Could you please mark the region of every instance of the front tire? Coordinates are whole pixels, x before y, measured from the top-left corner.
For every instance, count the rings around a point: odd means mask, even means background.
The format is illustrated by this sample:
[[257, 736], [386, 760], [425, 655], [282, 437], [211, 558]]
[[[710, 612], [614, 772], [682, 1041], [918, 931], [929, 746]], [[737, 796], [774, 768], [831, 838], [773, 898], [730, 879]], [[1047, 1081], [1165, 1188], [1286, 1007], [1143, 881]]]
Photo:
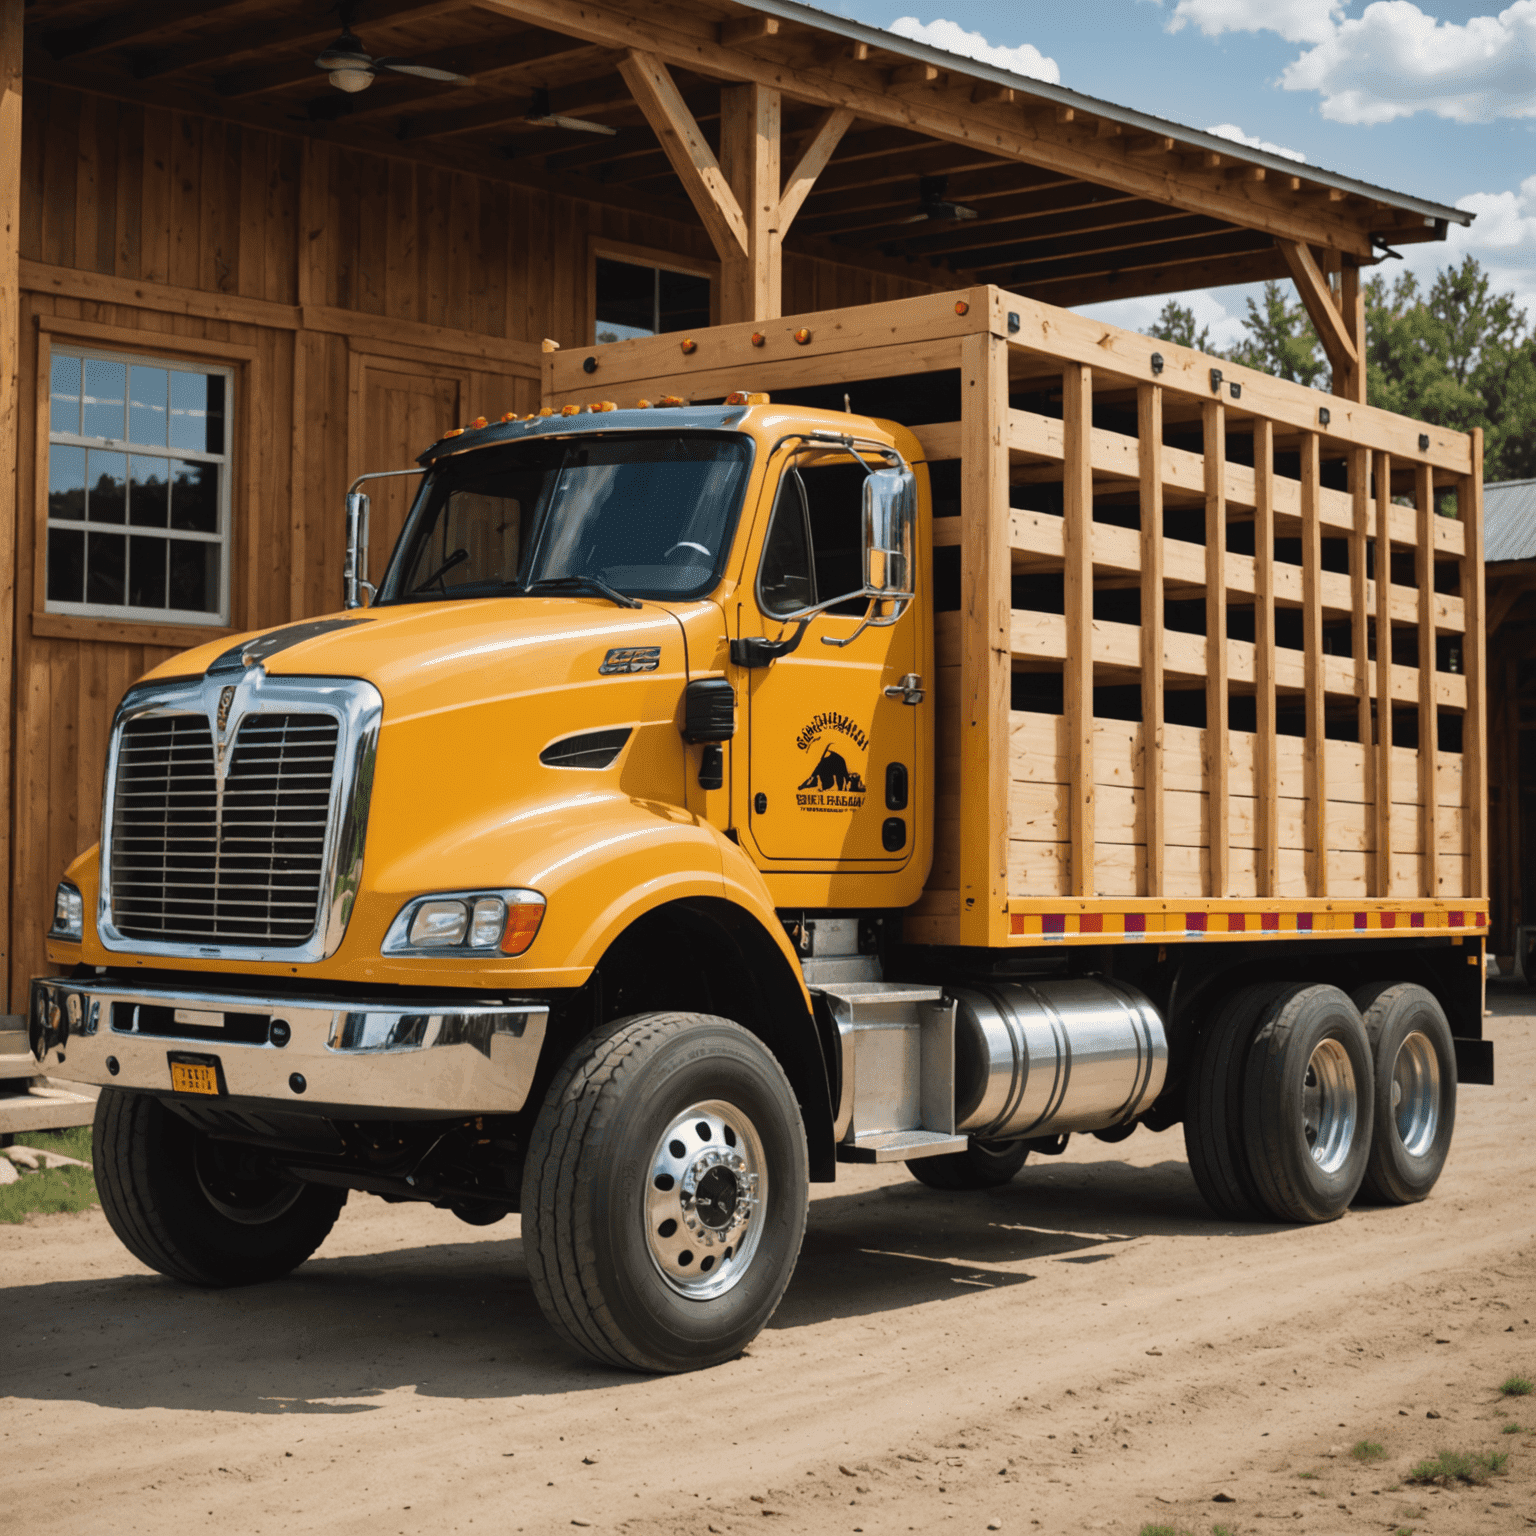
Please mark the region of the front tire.
[[738, 1355], [770, 1320], [791, 1278], [803, 1238], [808, 1208], [808, 1154], [798, 1103], [778, 1062], [762, 1042], [732, 1021], [700, 1014], [662, 1013], [617, 1022], [588, 1037], [574, 1050], [552, 1082], [531, 1134], [521, 1198], [525, 1252], [535, 1295], [548, 1321], [565, 1340], [602, 1363], [649, 1372], [677, 1372], [715, 1365]]
[[104, 1214], [117, 1236], [139, 1261], [171, 1278], [202, 1287], [229, 1287], [275, 1280], [299, 1266], [322, 1245], [346, 1200], [346, 1191], [290, 1181], [256, 1150], [208, 1138], [154, 1097], [105, 1088], [97, 1101], [93, 1133], [95, 1179]]
[[1008, 1183], [1022, 1169], [1030, 1151], [1025, 1141], [1001, 1142], [985, 1142], [973, 1140], [965, 1150], [908, 1161], [906, 1166], [914, 1178], [932, 1188], [947, 1191], [974, 1191], [1000, 1187]]

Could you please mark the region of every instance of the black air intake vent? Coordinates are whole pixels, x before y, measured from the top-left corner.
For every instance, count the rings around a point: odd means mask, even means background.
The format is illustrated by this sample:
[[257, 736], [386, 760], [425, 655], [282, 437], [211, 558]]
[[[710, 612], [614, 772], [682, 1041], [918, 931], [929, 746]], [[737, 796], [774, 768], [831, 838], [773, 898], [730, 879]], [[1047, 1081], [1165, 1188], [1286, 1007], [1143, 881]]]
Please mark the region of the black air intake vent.
[[540, 761], [547, 766], [563, 768], [604, 769], [614, 762], [630, 737], [632, 728], [624, 727], [587, 732], [565, 738], [549, 745], [540, 754]]

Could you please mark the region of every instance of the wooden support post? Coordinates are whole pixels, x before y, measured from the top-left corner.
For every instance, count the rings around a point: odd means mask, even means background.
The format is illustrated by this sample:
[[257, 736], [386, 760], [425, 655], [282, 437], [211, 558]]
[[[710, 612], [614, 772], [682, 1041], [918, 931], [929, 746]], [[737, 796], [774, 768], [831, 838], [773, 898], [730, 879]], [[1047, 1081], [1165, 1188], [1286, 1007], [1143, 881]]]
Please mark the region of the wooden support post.
[[854, 112], [843, 107], [827, 110], [819, 120], [797, 163], [786, 179], [778, 211], [778, 232], [781, 240], [801, 208], [806, 198], [854, 119]]
[[1376, 666], [1375, 670], [1376, 734], [1374, 817], [1377, 863], [1373, 894], [1384, 898], [1394, 895], [1392, 852], [1392, 710], [1391, 551], [1390, 528], [1391, 491], [1391, 455], [1381, 452], [1374, 454], [1375, 537], [1374, 541]]
[[1332, 383], [1332, 392], [1336, 395], [1363, 404], [1367, 397], [1367, 344], [1363, 285], [1360, 267], [1347, 262], [1340, 273], [1339, 303], [1343, 324], [1353, 341], [1356, 358], [1355, 364], [1341, 371], [1335, 368]]
[[1092, 370], [1082, 364], [1068, 364], [1063, 373], [1064, 610], [1066, 635], [1063, 686], [1068, 762], [1070, 853], [1068, 893], [1075, 896], [1095, 896], [1095, 802], [1093, 748], [1093, 600], [1092, 539], [1093, 493], [1091, 454], [1092, 418]]
[[1273, 422], [1264, 418], [1254, 419], [1253, 451], [1255, 480], [1255, 639], [1256, 731], [1255, 754], [1257, 811], [1257, 895], [1271, 899], [1280, 896], [1278, 798], [1275, 608], [1275, 536]]
[[1465, 895], [1476, 898], [1489, 896], [1487, 802], [1486, 634], [1484, 620], [1483, 492], [1482, 487], [1483, 428], [1472, 428], [1472, 472], [1457, 482], [1458, 515], [1464, 527], [1465, 551], [1461, 564], [1461, 592], [1465, 627], [1462, 656], [1467, 702], [1463, 726], [1463, 812], [1468, 860], [1468, 881]]
[[1309, 246], [1296, 241], [1277, 238], [1276, 244], [1287, 263], [1299, 294], [1338, 379], [1357, 367], [1360, 361], [1352, 331], [1347, 325], [1328, 283]]
[[1142, 782], [1146, 852], [1142, 895], [1149, 897], [1162, 896], [1165, 886], [1164, 855], [1166, 837], [1164, 790], [1164, 581], [1162, 388], [1154, 384], [1138, 385], [1138, 438], [1141, 575], [1140, 597], [1142, 741]]
[[1371, 517], [1370, 480], [1370, 455], [1368, 449], [1356, 448], [1349, 453], [1348, 470], [1353, 520], [1349, 548], [1351, 604], [1351, 648], [1354, 665], [1357, 706], [1357, 733], [1365, 755], [1363, 792], [1368, 793], [1371, 774], [1370, 747], [1372, 739], [1371, 679], [1368, 655], [1369, 630], [1367, 565]]
[[782, 313], [782, 274], [780, 213], [780, 92], [757, 84], [729, 86], [721, 90], [720, 164], [723, 173], [746, 222], [746, 248], [722, 250], [721, 322], [726, 323], [775, 319]]
[[23, 0], [0, 0], [0, 723], [0, 851], [0, 987], [9, 995], [12, 859], [12, 765], [11, 731], [14, 670], [16, 539], [19, 504], [18, 464], [20, 441], [20, 255], [23, 47]]
[[1439, 895], [1437, 778], [1438, 746], [1434, 572], [1434, 498], [1432, 470], [1427, 464], [1415, 466], [1416, 539], [1415, 570], [1418, 592], [1418, 764], [1421, 895], [1433, 898]]
[[1312, 858], [1308, 884], [1310, 896], [1328, 896], [1327, 830], [1326, 721], [1323, 655], [1321, 580], [1321, 498], [1319, 442], [1316, 432], [1303, 433], [1301, 444], [1301, 495], [1304, 637], [1305, 758], [1307, 798], [1306, 841]]
[[1226, 579], [1225, 422], [1224, 406], [1213, 399], [1203, 405], [1203, 444], [1205, 501], [1206, 657], [1206, 755], [1204, 775], [1208, 798], [1209, 872], [1208, 894], [1216, 899], [1230, 895], [1230, 832], [1227, 615]]
[[968, 336], [961, 344], [962, 410], [961, 565], [962, 617], [961, 676], [959, 928], [961, 944], [983, 946], [1001, 943], [1007, 931], [1011, 672], [1011, 569], [1007, 427], [1008, 344], [1003, 338], [986, 333]]

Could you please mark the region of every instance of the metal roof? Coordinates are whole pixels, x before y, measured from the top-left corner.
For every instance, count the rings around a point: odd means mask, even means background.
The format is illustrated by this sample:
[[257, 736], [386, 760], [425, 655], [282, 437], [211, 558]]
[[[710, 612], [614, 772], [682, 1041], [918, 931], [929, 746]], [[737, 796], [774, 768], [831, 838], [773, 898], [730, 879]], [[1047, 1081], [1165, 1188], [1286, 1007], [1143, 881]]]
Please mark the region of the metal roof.
[[1536, 559], [1536, 478], [1516, 481], [1489, 483], [1484, 486], [1484, 539], [1486, 563], [1522, 561]]
[[1118, 105], [964, 56], [940, 49], [791, 0], [735, 0], [744, 8], [817, 29], [956, 73], [1019, 90], [1053, 104], [1070, 107], [1136, 131], [1178, 138], [1179, 142], [1290, 175], [1304, 175], [1306, 179], [1435, 220], [1471, 226], [1474, 213], [1374, 185], [1161, 118]]

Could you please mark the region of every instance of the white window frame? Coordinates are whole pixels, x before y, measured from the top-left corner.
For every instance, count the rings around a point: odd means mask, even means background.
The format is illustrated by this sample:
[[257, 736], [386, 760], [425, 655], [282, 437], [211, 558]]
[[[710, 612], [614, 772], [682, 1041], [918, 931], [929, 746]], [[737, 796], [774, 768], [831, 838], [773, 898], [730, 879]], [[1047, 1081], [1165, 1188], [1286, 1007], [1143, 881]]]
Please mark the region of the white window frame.
[[[220, 468], [216, 533], [108, 524], [44, 516], [43, 612], [69, 616], [200, 627], [226, 627], [230, 624], [231, 508], [235, 430], [236, 369], [183, 357], [123, 351], [77, 343], [61, 335], [50, 340], [47, 378], [43, 384], [49, 412], [49, 462], [40, 466], [45, 513], [47, 507], [52, 448], [55, 444], [177, 461], [219, 464]], [[122, 363], [126, 370], [136, 366], [221, 377], [224, 381], [224, 452], [216, 454], [54, 430], [52, 415], [52, 363], [59, 355], [81, 359], [82, 385], [86, 360]], [[54, 529], [85, 532], [91, 530], [219, 545], [220, 552], [217, 609], [209, 611], [65, 601], [48, 597], [47, 534]], [[125, 396], [125, 430], [130, 419]]]

